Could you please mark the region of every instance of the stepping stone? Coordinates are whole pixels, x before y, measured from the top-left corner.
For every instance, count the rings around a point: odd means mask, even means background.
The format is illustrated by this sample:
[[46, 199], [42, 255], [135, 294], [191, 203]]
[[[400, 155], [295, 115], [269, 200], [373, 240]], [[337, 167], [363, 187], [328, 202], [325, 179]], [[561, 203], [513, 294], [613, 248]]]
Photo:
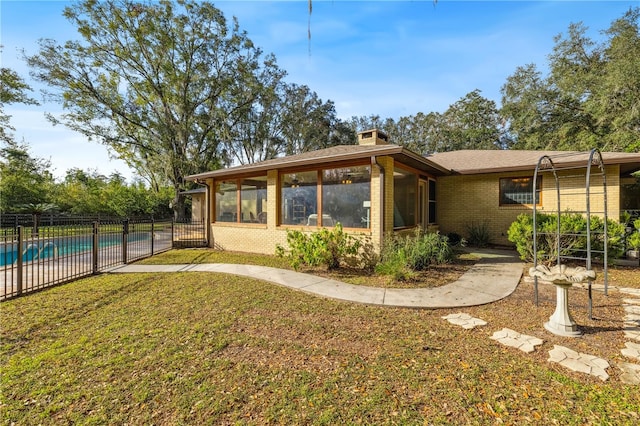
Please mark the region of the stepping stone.
[[618, 366], [623, 373], [620, 378], [623, 383], [635, 385], [640, 385], [640, 365], [636, 364], [628, 363], [620, 362], [622, 363], [618, 363]]
[[633, 314], [637, 314], [640, 315], [640, 305], [638, 305], [624, 304], [623, 307], [625, 312]]
[[496, 331], [491, 338], [507, 346], [513, 347], [522, 350], [523, 352], [530, 353], [534, 351], [536, 346], [542, 344], [543, 340], [533, 336], [522, 334], [508, 328], [504, 328], [500, 331]]
[[619, 288], [619, 291], [622, 293], [632, 295], [640, 298], [640, 289], [630, 288]]
[[452, 314], [442, 317], [451, 323], [457, 325], [459, 325], [466, 329], [472, 329], [478, 326], [483, 326], [487, 324], [487, 322], [481, 319], [473, 317], [466, 313], [455, 313], [457, 314]]
[[624, 318], [624, 322], [629, 324], [630, 325], [640, 326], [640, 315], [636, 314], [626, 314]]
[[622, 349], [621, 352], [624, 356], [626, 356], [630, 358], [634, 358], [640, 361], [640, 343], [629, 342], [625, 342], [625, 344], [626, 348]]
[[632, 325], [626, 325], [630, 323], [625, 323], [623, 330], [626, 338], [628, 339], [640, 341], [640, 326]]
[[609, 363], [605, 360], [592, 355], [577, 352], [565, 347], [554, 344], [554, 348], [549, 353], [549, 357], [548, 361], [552, 362], [556, 362], [573, 371], [580, 372], [593, 375], [599, 378], [603, 381], [606, 381], [609, 377], [606, 369], [610, 367]]

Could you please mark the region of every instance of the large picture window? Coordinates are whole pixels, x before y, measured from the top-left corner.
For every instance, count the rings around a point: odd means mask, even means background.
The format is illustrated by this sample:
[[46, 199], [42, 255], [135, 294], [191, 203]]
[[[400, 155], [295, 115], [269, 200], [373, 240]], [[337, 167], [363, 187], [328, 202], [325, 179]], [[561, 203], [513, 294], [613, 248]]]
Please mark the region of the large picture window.
[[215, 195], [216, 211], [216, 222], [222, 222], [245, 223], [266, 223], [266, 210], [267, 176], [258, 176], [241, 179], [231, 179], [216, 182], [216, 191]]
[[267, 180], [266, 176], [248, 178], [241, 180], [241, 188], [240, 197], [241, 201], [240, 208], [240, 221], [246, 223], [267, 223], [263, 218], [266, 213], [267, 184]]
[[216, 183], [216, 213], [217, 215], [216, 220], [220, 222], [237, 222], [237, 180], [226, 180], [224, 181], [220, 181]]
[[[515, 177], [511, 178], [500, 178], [500, 205], [534, 205], [533, 190], [533, 177]], [[542, 187], [542, 178], [538, 176], [536, 187], [535, 203], [540, 205], [540, 191]]]
[[[322, 170], [322, 215], [321, 220], [323, 226], [333, 226], [337, 221], [347, 228], [369, 228], [370, 218], [370, 166], [354, 166], [350, 167]], [[310, 223], [319, 219], [311, 217]]]
[[309, 216], [313, 214], [317, 214], [317, 196], [318, 174], [316, 170], [310, 171], [282, 174], [280, 182], [281, 190], [281, 199], [280, 220], [281, 224], [290, 225], [306, 225], [309, 220]]
[[417, 224], [416, 211], [416, 194], [418, 182], [418, 176], [412, 172], [396, 167], [394, 170], [394, 228], [415, 226]]
[[371, 178], [370, 165], [355, 165], [336, 168], [284, 173], [280, 173], [280, 212], [279, 223], [283, 225], [317, 226], [332, 227], [340, 223], [346, 228], [369, 228], [371, 219], [370, 206]]

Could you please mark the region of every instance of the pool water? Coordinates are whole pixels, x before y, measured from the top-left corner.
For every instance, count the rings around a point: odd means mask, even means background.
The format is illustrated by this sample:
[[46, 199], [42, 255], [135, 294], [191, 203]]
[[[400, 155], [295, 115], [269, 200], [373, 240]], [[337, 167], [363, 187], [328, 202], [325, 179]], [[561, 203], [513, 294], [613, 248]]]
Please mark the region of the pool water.
[[[30, 262], [39, 259], [53, 258], [57, 256], [63, 256], [76, 253], [86, 252], [92, 250], [93, 244], [92, 245], [93, 235], [84, 235], [86, 236], [63, 237], [46, 239], [33, 243], [25, 243], [23, 249], [22, 258], [23, 262]], [[18, 257], [17, 243], [9, 243], [0, 245], [0, 267], [12, 264], [16, 262]], [[108, 234], [99, 236], [99, 248], [109, 247], [122, 244], [122, 234]], [[150, 234], [136, 234], [128, 236], [128, 243], [135, 241], [149, 240]]]

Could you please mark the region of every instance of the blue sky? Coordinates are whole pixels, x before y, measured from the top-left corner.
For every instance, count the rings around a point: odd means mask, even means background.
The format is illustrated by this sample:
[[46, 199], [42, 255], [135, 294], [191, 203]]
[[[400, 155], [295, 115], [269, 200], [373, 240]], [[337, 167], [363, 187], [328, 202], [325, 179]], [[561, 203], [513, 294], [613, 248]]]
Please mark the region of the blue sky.
[[[229, 18], [236, 16], [241, 27], [264, 52], [275, 54], [280, 67], [288, 72], [287, 81], [307, 85], [323, 99], [334, 101], [338, 116], [344, 119], [373, 114], [396, 119], [421, 112], [442, 111], [472, 90], [479, 89], [483, 95], [500, 105], [500, 88], [518, 66], [533, 62], [544, 71], [547, 55], [552, 51], [554, 35], [565, 32], [571, 22], [583, 22], [589, 29], [589, 35], [596, 40], [601, 39], [601, 32], [631, 7], [640, 6], [640, 1], [455, 1], [450, 0], [376, 1], [313, 0], [313, 11], [309, 18], [307, 0], [271, 1], [237, 1], [213, 2]], [[129, 178], [136, 175], [120, 161], [111, 159], [106, 148], [60, 126], [52, 127], [44, 117], [44, 113], [60, 113], [60, 107], [54, 103], [32, 107], [14, 105], [6, 107], [16, 131], [16, 138], [29, 144], [34, 155], [51, 160], [56, 177], [63, 176], [68, 168], [94, 169], [107, 175], [116, 170]], [[21, 59], [20, 50], [32, 55], [37, 52], [37, 39], [52, 38], [60, 42], [78, 38], [74, 29], [61, 15], [67, 1], [24, 1], [0, 0], [0, 42], [3, 46], [2, 66], [17, 70], [35, 89], [40, 87], [28, 77], [28, 68]], [[311, 40], [306, 37], [310, 20]]]

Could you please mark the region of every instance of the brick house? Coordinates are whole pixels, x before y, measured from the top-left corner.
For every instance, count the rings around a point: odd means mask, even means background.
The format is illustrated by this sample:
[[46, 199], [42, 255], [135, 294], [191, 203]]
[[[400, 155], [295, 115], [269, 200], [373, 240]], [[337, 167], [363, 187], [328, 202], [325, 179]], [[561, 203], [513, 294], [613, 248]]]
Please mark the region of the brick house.
[[[298, 229], [311, 232], [321, 227], [332, 227], [339, 221], [348, 233], [370, 236], [375, 245], [379, 245], [386, 233], [406, 231], [420, 226], [446, 233], [455, 232], [464, 236], [466, 227], [473, 222], [484, 222], [489, 229], [494, 243], [507, 244], [506, 231], [518, 214], [531, 210], [532, 178], [538, 159], [546, 153], [535, 151], [460, 151], [435, 154], [425, 157], [389, 142], [386, 134], [374, 129], [358, 133], [358, 145], [340, 146], [190, 176], [186, 178], [207, 186], [204, 196], [210, 245], [229, 250], [273, 254], [276, 244], [285, 244], [287, 229]], [[640, 192], [631, 185], [636, 181], [629, 174], [640, 169], [640, 154], [603, 153], [608, 193], [608, 217], [619, 217], [622, 198], [640, 210]], [[545, 191], [552, 183], [542, 178], [541, 204], [544, 210], [546, 200]], [[620, 189], [629, 182], [631, 195]]]

